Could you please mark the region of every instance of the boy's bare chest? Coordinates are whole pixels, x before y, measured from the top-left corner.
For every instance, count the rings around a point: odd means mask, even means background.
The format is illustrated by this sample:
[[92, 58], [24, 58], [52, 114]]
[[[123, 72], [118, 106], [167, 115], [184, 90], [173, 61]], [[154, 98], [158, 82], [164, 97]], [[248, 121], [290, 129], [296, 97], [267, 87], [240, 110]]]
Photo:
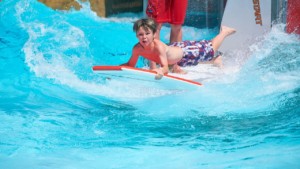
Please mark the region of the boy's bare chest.
[[140, 53], [140, 55], [150, 60], [155, 61], [155, 62], [160, 63], [159, 53], [154, 50], [142, 50]]

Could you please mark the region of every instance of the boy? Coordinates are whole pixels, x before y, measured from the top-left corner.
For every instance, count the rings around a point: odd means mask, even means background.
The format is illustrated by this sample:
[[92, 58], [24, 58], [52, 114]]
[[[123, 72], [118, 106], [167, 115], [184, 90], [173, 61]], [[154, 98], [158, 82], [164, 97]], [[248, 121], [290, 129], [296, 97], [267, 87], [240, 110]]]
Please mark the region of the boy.
[[173, 67], [172, 73], [186, 73], [178, 66], [189, 66], [196, 65], [200, 62], [211, 62], [218, 65], [221, 65], [221, 60], [220, 55], [217, 55], [217, 50], [220, 46], [225, 37], [235, 32], [234, 29], [223, 26], [221, 31], [213, 40], [209, 41], [205, 40], [201, 41], [190, 41], [176, 42], [172, 43], [168, 46], [161, 41], [155, 38], [157, 27], [156, 22], [150, 18], [137, 20], [134, 24], [133, 29], [136, 33], [136, 35], [139, 41], [133, 48], [131, 57], [127, 63], [123, 64], [129, 66], [134, 67], [136, 64], [139, 56], [142, 56], [160, 65], [158, 69], [155, 64], [150, 64], [150, 69], [157, 72], [156, 79], [160, 79], [165, 74], [169, 73], [169, 66]]

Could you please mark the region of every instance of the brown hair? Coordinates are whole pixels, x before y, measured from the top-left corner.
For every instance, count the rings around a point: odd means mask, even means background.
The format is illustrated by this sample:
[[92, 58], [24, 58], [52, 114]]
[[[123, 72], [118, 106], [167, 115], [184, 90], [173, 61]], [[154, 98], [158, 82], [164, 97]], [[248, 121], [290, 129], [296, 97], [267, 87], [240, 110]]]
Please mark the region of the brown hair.
[[149, 18], [144, 18], [146, 19], [140, 19], [135, 22], [133, 28], [134, 31], [136, 32], [142, 27], [146, 30], [150, 29], [154, 34], [157, 30], [157, 24], [153, 19]]

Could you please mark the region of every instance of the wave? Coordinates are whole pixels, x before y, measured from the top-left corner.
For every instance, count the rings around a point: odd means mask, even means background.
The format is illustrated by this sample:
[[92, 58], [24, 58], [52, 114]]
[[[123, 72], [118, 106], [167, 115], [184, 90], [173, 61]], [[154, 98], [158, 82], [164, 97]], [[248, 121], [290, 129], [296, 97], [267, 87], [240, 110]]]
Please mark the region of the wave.
[[[141, 15], [125, 17], [115, 16], [107, 19], [96, 17], [94, 13], [87, 9], [87, 4], [83, 4], [83, 10], [65, 12], [55, 11], [38, 2], [22, 1], [12, 4], [12, 0], [5, 3], [14, 6], [17, 25], [23, 30], [23, 38], [27, 39], [21, 47], [24, 53], [25, 61], [24, 63], [35, 76], [70, 88], [85, 95], [93, 95], [120, 100], [130, 99], [137, 102], [154, 98], [162, 98], [176, 95], [178, 101], [196, 107], [200, 102], [203, 107], [217, 111], [252, 111], [269, 108], [278, 103], [277, 96], [291, 93], [299, 88], [299, 79], [297, 75], [299, 62], [299, 36], [285, 33], [284, 29], [285, 25], [275, 25], [269, 33], [260, 41], [250, 46], [251, 55], [246, 56], [234, 55], [225, 62], [230, 63], [223, 71], [211, 66], [203, 65], [189, 69], [190, 73], [187, 78], [197, 79], [204, 83], [204, 87], [192, 94], [186, 93], [175, 93], [167, 90], [153, 89], [148, 87], [138, 86], [133, 87], [121, 81], [108, 83], [92, 71], [91, 66], [105, 64], [112, 65], [125, 63], [131, 54], [131, 48], [136, 42], [132, 27], [132, 19]], [[217, 30], [202, 30], [184, 26], [185, 38], [210, 38]], [[197, 100], [196, 104], [192, 104], [179, 97], [187, 95], [192, 100]], [[170, 28], [164, 26], [162, 33], [166, 35]], [[14, 24], [7, 24], [9, 29], [16, 28]], [[2, 11], [1, 16], [11, 11]], [[9, 20], [10, 17], [4, 17], [3, 20]], [[214, 31], [208, 36], [208, 31]], [[139, 61], [139, 66], [144, 66]], [[13, 43], [18, 39], [12, 39]], [[181, 106], [185, 108], [189, 106]]]

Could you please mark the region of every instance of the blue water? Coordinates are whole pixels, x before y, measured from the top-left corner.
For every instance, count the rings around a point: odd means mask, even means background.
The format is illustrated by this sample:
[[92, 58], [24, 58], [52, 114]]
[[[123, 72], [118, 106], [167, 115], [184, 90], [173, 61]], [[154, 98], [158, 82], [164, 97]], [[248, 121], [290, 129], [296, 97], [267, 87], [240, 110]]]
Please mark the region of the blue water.
[[[189, 92], [176, 92], [138, 87], [131, 88], [125, 83], [108, 84], [98, 75], [92, 72], [91, 66], [104, 64], [113, 65], [126, 62], [130, 55], [132, 46], [137, 42], [132, 29], [132, 22], [143, 15], [135, 14], [129, 17], [117, 16], [106, 19], [100, 18], [89, 10], [88, 4], [83, 4], [83, 10], [65, 12], [53, 10], [34, 0], [1, 0], [0, 5], [0, 120], [0, 169], [7, 169], [92, 169], [107, 168], [112, 169], [168, 168], [172, 169], [225, 168], [300, 168], [300, 53], [299, 35], [288, 34], [284, 33], [284, 25], [277, 25], [259, 42], [251, 46], [252, 53], [239, 66], [240, 70], [225, 74], [220, 78], [206, 82], [204, 86], [197, 91]], [[199, 30], [189, 27], [184, 27], [184, 39], [209, 38], [214, 36], [215, 30]], [[168, 41], [169, 27], [165, 27], [162, 32], [163, 41]], [[140, 60], [138, 66], [144, 66]]]

